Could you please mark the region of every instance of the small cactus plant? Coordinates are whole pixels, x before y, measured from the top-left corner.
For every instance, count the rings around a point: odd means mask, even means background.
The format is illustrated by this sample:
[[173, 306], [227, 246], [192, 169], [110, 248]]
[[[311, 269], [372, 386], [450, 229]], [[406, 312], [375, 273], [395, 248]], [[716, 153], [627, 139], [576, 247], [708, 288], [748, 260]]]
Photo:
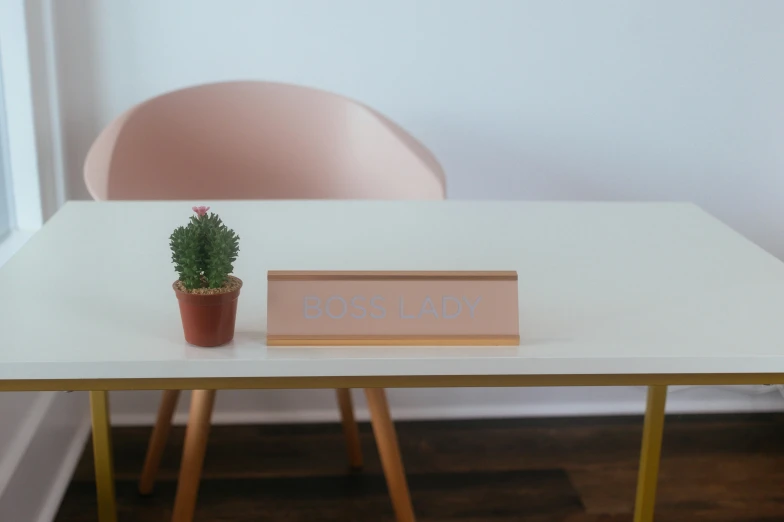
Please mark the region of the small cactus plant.
[[228, 284], [239, 249], [239, 238], [234, 231], [226, 227], [216, 213], [208, 213], [209, 207], [199, 206], [192, 209], [197, 214], [191, 217], [187, 225], [176, 228], [170, 237], [170, 245], [172, 253], [172, 260], [179, 275], [179, 281], [188, 292], [202, 288], [218, 289]]

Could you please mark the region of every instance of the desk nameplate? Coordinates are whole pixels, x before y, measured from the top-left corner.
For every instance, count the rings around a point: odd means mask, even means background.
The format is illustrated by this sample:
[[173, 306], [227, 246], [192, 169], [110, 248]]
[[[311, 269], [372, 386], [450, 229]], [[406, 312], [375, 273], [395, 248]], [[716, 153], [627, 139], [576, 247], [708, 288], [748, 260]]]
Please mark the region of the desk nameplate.
[[434, 271], [430, 272], [414, 271], [268, 271], [267, 340], [269, 346], [341, 345], [519, 345], [517, 273], [513, 271]]

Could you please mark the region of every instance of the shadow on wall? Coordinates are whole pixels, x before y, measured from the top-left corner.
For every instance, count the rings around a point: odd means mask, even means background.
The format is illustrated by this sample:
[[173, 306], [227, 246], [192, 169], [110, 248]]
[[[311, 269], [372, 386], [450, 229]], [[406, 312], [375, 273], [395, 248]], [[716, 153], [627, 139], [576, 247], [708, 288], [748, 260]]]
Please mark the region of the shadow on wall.
[[[464, 120], [454, 113], [416, 113], [388, 115], [434, 152], [446, 170], [448, 199], [618, 200], [634, 199], [667, 199], [666, 190], [658, 191], [653, 187], [614, 177], [612, 173], [634, 169], [632, 165], [604, 164], [613, 154], [606, 150], [607, 143], [592, 143], [582, 134], [565, 129], [555, 132], [521, 136], [519, 125], [505, 129], [497, 114], [484, 123]], [[98, 24], [100, 4], [92, 0], [31, 0], [40, 4], [50, 2], [53, 40], [59, 86], [60, 121], [67, 199], [90, 199], [82, 177], [84, 157], [104, 125], [120, 114], [103, 114], [116, 93], [106, 92], [101, 80], [108, 71], [102, 71], [98, 38], [109, 38]], [[115, 49], [120, 45], [125, 48], [122, 55], [133, 58], [135, 39], [111, 42]], [[136, 78], [132, 88], [136, 95], [123, 98], [134, 99], [146, 90], [142, 79]], [[129, 2], [124, 8], [133, 9]]]
[[[652, 33], [619, 35], [640, 46], [649, 61], [642, 69], [635, 49], [624, 51], [614, 39], [591, 39], [577, 52], [555, 49], [562, 60], [544, 60], [531, 50], [516, 70], [517, 56], [498, 61], [466, 61], [462, 49], [481, 49], [473, 43], [456, 47], [451, 55], [431, 40], [403, 51], [374, 42], [393, 65], [421, 55], [395, 93], [388, 91], [384, 76], [368, 85], [364, 66], [378, 62], [376, 54], [365, 52], [365, 63], [345, 51], [356, 47], [353, 33], [335, 36], [334, 48], [321, 41], [296, 48], [300, 62], [281, 57], [274, 68], [262, 65], [270, 80], [314, 82], [313, 87], [335, 86], [335, 90], [381, 109], [435, 153], [446, 172], [448, 199], [692, 201], [783, 258], [781, 188], [776, 175], [782, 164], [780, 119], [775, 119], [776, 81], [765, 61], [743, 58], [768, 50], [774, 58], [776, 28], [766, 7], [752, 16], [762, 27], [735, 23], [729, 5], [715, 8], [739, 46], [736, 53], [716, 58], [715, 44], [728, 41], [715, 23], [705, 23], [699, 7], [692, 6], [690, 17], [670, 17], [667, 6], [649, 8], [674, 25], [651, 24]], [[84, 157], [101, 128], [130, 105], [157, 94], [197, 82], [255, 77], [263, 54], [249, 54], [246, 60], [224, 64], [236, 41], [227, 34], [225, 45], [200, 42], [202, 52], [215, 49], [204, 64], [189, 44], [200, 32], [170, 32], [166, 24], [178, 11], [164, 2], [102, 2], [95, 0], [30, 0], [29, 5], [50, 5], [58, 74], [63, 157], [68, 199], [89, 199], [82, 177]], [[596, 14], [612, 36], [618, 21], [638, 12], [639, 6]], [[198, 27], [210, 27], [215, 3], [193, 2]], [[421, 19], [449, 35], [458, 34], [432, 9]], [[489, 40], [487, 50], [506, 49], [507, 38], [518, 38], [515, 29], [503, 24], [505, 38]], [[451, 66], [459, 63], [480, 80], [456, 83]], [[284, 29], [269, 36], [269, 43], [301, 41]], [[681, 36], [663, 48], [655, 34], [662, 29]], [[547, 5], [506, 0], [499, 3], [515, 10]], [[560, 32], [547, 37], [531, 33], [532, 42], [561, 43]], [[555, 28], [563, 21], [557, 9], [542, 7]], [[504, 20], [490, 9], [483, 23], [496, 24]], [[464, 23], [474, 23], [458, 8], [449, 15]], [[432, 62], [424, 59], [444, 55], [443, 69], [434, 70]], [[151, 27], [149, 17], [159, 12], [152, 41], [145, 31]], [[299, 10], [280, 7], [282, 12], [298, 20]], [[735, 66], [748, 67], [747, 75], [736, 75]], [[455, 89], [453, 94], [439, 97], [439, 89]], [[694, 35], [704, 32], [705, 41], [696, 41]], [[171, 43], [171, 53], [160, 47]], [[602, 66], [603, 74], [590, 74]], [[411, 10], [419, 3], [408, 0]], [[578, 76], [584, 84], [570, 82]], [[226, 11], [225, 19], [238, 14]], [[314, 29], [327, 27], [314, 22]]]
[[[91, 199], [82, 179], [84, 158], [94, 139], [102, 129], [100, 122], [101, 92], [97, 64], [97, 47], [93, 37], [96, 33], [94, 14], [95, 3], [88, 0], [70, 0], [66, 2], [53, 0], [34, 0], [51, 3], [53, 41], [49, 43], [54, 47], [57, 79], [59, 86], [58, 96], [60, 104], [59, 120], [65, 177], [65, 199]], [[56, 42], [65, 42], [68, 34], [68, 45], [57, 46]]]
[[[523, 139], [514, 132], [493, 134], [473, 132], [467, 121], [447, 121], [442, 114], [430, 113], [423, 116], [417, 114], [414, 121], [397, 121], [433, 151], [445, 169], [447, 177], [447, 197], [452, 199], [614, 200], [635, 198], [631, 187], [603, 181], [604, 176], [586, 172], [585, 165], [592, 165], [596, 171], [596, 157], [575, 157], [572, 143], [560, 143], [551, 137], [533, 136]], [[60, 126], [65, 177], [65, 199], [91, 199], [83, 180], [83, 163], [90, 146], [106, 124], [120, 114], [103, 114], [107, 93], [103, 93], [96, 35], [102, 34], [96, 20], [96, 3], [90, 0], [71, 0], [64, 2], [49, 0], [32, 0], [33, 5], [50, 2], [54, 48], [59, 86]], [[520, 187], [514, 191], [507, 190], [511, 186]], [[618, 167], [608, 165], [608, 170]], [[64, 41], [67, 45], [55, 45]]]

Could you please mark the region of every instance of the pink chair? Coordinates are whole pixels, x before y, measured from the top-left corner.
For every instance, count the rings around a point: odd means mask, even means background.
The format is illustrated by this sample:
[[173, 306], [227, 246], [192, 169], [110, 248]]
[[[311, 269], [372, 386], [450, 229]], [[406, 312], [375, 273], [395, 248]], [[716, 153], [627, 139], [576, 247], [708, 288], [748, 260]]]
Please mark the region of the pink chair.
[[[95, 200], [185, 200], [193, 202], [226, 199], [444, 199], [445, 193], [444, 172], [431, 152], [392, 121], [363, 104], [329, 93], [304, 87], [274, 83], [245, 81], [202, 85], [171, 92], [141, 103], [119, 116], [99, 135], [86, 157], [84, 172], [86, 186]], [[173, 518], [177, 522], [190, 522], [193, 516], [216, 390], [195, 390], [192, 399]], [[372, 423], [397, 521], [414, 521], [414, 514], [384, 389], [366, 389]], [[164, 391], [138, 488], [142, 494], [151, 493], [180, 391]], [[337, 393], [351, 468], [360, 468], [363, 462], [349, 389], [339, 389]]]
[[173, 92], [151, 99], [122, 114], [103, 131], [90, 150], [85, 163], [85, 180], [91, 195], [98, 200], [180, 199], [192, 201], [231, 199], [444, 199], [444, 173], [433, 155], [420, 143], [388, 119], [364, 105], [336, 95], [304, 87], [262, 82], [235, 82], [204, 85]]

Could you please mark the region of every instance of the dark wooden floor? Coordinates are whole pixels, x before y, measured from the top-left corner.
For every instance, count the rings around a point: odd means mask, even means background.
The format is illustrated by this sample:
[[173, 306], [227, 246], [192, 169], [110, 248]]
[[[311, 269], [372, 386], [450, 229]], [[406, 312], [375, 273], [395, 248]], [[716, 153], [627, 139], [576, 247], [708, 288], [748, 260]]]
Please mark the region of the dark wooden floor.
[[[610, 418], [497, 420], [397, 423], [399, 437], [419, 521], [502, 522], [631, 522], [642, 420], [634, 417]], [[391, 522], [392, 514], [369, 426], [362, 424], [362, 441], [367, 464], [363, 473], [349, 474], [339, 425], [219, 426], [213, 428], [197, 508], [196, 522], [330, 521]], [[784, 522], [784, 414], [757, 414], [724, 416], [671, 416], [667, 418], [657, 506], [657, 522]], [[115, 428], [114, 437], [120, 522], [169, 522], [184, 430], [174, 429], [164, 460], [160, 480], [154, 495], [144, 498], [136, 494], [136, 481], [149, 434], [148, 428]], [[55, 522], [91, 522], [96, 520], [91, 453], [85, 451]]]

